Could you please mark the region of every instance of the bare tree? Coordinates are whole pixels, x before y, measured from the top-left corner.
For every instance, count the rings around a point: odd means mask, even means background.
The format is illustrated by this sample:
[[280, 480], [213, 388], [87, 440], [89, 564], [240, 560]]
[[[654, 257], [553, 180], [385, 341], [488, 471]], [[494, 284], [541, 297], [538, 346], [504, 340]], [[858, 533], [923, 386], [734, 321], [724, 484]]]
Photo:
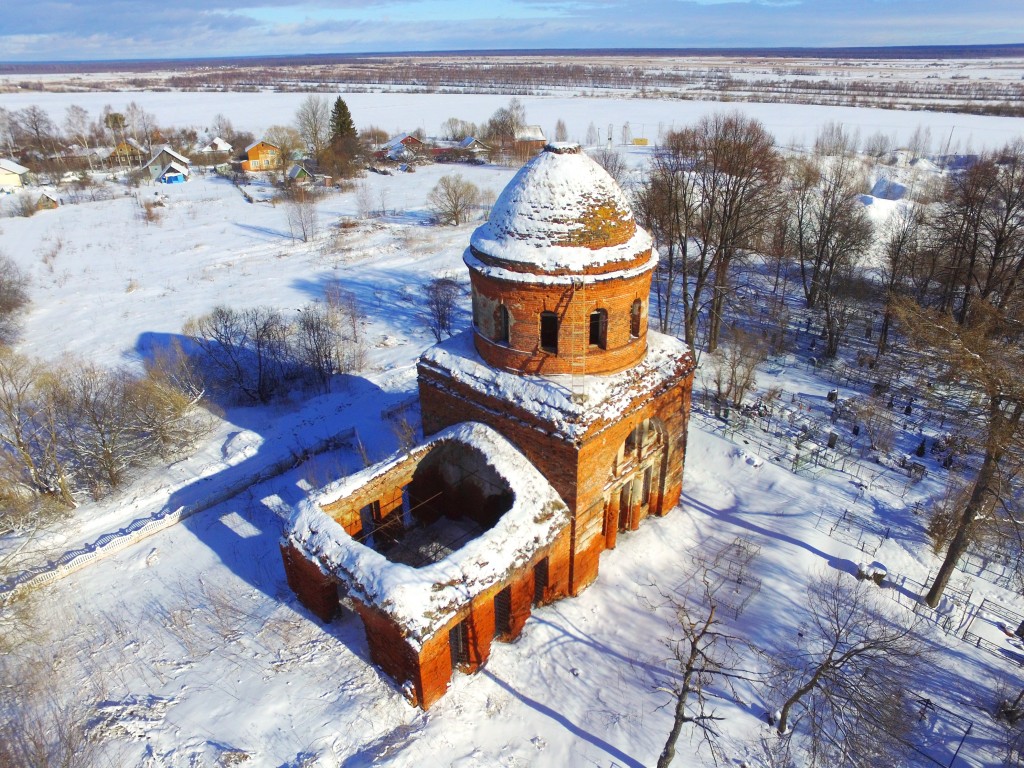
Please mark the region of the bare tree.
[[284, 205], [290, 232], [293, 239], [298, 239], [305, 243], [316, 238], [318, 228], [318, 219], [316, 205], [316, 196], [313, 191], [302, 187], [292, 187], [286, 192]]
[[[13, 528], [20, 529], [24, 526], [10, 516], [21, 510], [31, 513], [37, 511], [32, 507], [27, 508], [16, 502], [39, 496], [55, 499], [61, 507], [74, 507], [70, 477], [61, 452], [62, 439], [56, 424], [50, 386], [51, 373], [42, 363], [0, 347], [0, 480], [3, 484], [0, 494], [9, 500], [4, 521]], [[24, 522], [30, 526], [32, 521], [25, 517]]]
[[200, 351], [199, 363], [209, 384], [224, 394], [250, 402], [269, 403], [281, 389], [294, 367], [289, 346], [291, 327], [283, 318], [278, 310], [267, 307], [257, 307], [241, 310], [218, 306], [209, 314], [187, 321], [183, 331]]
[[604, 169], [620, 187], [623, 186], [628, 176], [629, 169], [622, 154], [614, 149], [608, 148], [599, 148], [588, 152], [589, 156]]
[[659, 245], [678, 258], [682, 273], [678, 295], [683, 304], [685, 341], [695, 348], [699, 319], [705, 310], [708, 318], [707, 350], [713, 352], [718, 342], [735, 260], [751, 249], [760, 250], [771, 228], [772, 216], [779, 203], [778, 187], [783, 167], [771, 136], [759, 121], [734, 113], [704, 117], [693, 127], [669, 134], [659, 152], [660, 160], [648, 182], [648, 190], [640, 194], [648, 209], [642, 220], [651, 222]]
[[29, 302], [28, 288], [29, 280], [28, 275], [6, 255], [0, 253], [0, 345], [11, 344], [17, 335], [19, 324], [19, 313]]
[[909, 731], [913, 720], [908, 715], [908, 700], [912, 684], [927, 663], [926, 646], [918, 635], [919, 621], [915, 614], [880, 597], [871, 581], [854, 581], [849, 575], [838, 571], [813, 578], [806, 589], [810, 616], [795, 647], [774, 655], [773, 687], [782, 701], [776, 731], [783, 736], [799, 729], [805, 743], [809, 766], [845, 766], [864, 767], [897, 763], [907, 752]]
[[13, 126], [16, 142], [35, 149], [41, 153], [48, 153], [52, 148], [51, 144], [57, 129], [47, 112], [42, 108], [36, 105], [31, 105], [13, 113]]
[[687, 160], [670, 145], [660, 148], [653, 158], [648, 179], [635, 190], [634, 207], [639, 221], [653, 236], [658, 245], [660, 257], [654, 281], [659, 330], [665, 334], [676, 328], [677, 304], [681, 304], [684, 334], [691, 345], [696, 331], [696, 319], [699, 314], [699, 306], [695, 306], [689, 288], [691, 269], [689, 254], [691, 242], [690, 233], [696, 213], [695, 177], [689, 173]]
[[296, 356], [321, 392], [330, 391], [331, 378], [335, 374], [355, 371], [362, 367], [363, 356], [358, 309], [354, 294], [340, 289], [336, 284], [328, 287], [324, 302], [312, 302], [301, 309], [295, 334]]
[[341, 373], [350, 373], [360, 371], [365, 363], [365, 350], [362, 326], [364, 316], [360, 310], [356, 294], [344, 288], [338, 282], [332, 282], [326, 286], [324, 293], [324, 303], [327, 308], [335, 338], [335, 348], [337, 371]]
[[139, 142], [148, 152], [152, 154], [154, 138], [157, 131], [156, 119], [154, 115], [148, 112], [140, 105], [133, 101], [127, 106], [124, 115], [125, 125], [135, 140]]
[[[778, 199], [777, 187], [781, 177], [782, 165], [771, 136], [760, 122], [736, 113], [706, 117], [679, 136], [678, 147], [691, 162], [695, 179], [696, 200], [693, 236], [697, 244], [693, 312], [699, 311], [700, 282], [707, 281], [710, 287], [708, 350], [712, 352], [717, 345], [724, 312], [724, 302], [729, 291], [733, 261], [746, 250], [759, 248]], [[696, 338], [696, 316], [688, 321]]]
[[265, 140], [279, 149], [279, 158], [282, 169], [286, 170], [297, 153], [304, 153], [307, 146], [302, 134], [295, 127], [275, 124], [270, 126], [263, 134]]
[[879, 130], [865, 139], [863, 149], [866, 155], [876, 159], [880, 159], [889, 153], [893, 147], [893, 138]]
[[867, 253], [873, 242], [872, 224], [858, 197], [864, 185], [862, 164], [856, 153], [856, 138], [837, 125], [828, 124], [819, 135], [813, 156], [795, 160], [790, 172], [793, 226], [795, 236], [793, 240], [808, 309], [817, 306], [820, 295], [830, 289], [833, 275], [845, 265], [857, 260]]
[[723, 719], [710, 706], [706, 690], [718, 681], [731, 686], [739, 680], [750, 681], [760, 678], [757, 672], [741, 668], [740, 650], [752, 650], [748, 642], [729, 632], [722, 620], [722, 602], [719, 596], [722, 590], [744, 580], [754, 555], [734, 563], [731, 577], [725, 576], [726, 570], [722, 555], [734, 547], [735, 543], [716, 554], [694, 557], [694, 572], [683, 593], [661, 593], [662, 602], [674, 613], [676, 636], [666, 641], [673, 668], [672, 680], [658, 688], [670, 695], [673, 701], [673, 724], [657, 763], [658, 768], [668, 768], [675, 757], [676, 745], [684, 727], [691, 726], [696, 729], [702, 744], [707, 744], [715, 754], [718, 735], [715, 723]]
[[296, 339], [299, 360], [306, 366], [321, 392], [330, 392], [331, 377], [339, 369], [337, 343], [330, 313], [325, 306], [313, 303], [308, 305], [301, 310], [297, 328]]
[[427, 196], [427, 204], [440, 224], [456, 226], [466, 222], [479, 206], [481, 197], [478, 187], [458, 173], [443, 176]]
[[912, 203], [902, 205], [892, 214], [887, 222], [881, 243], [881, 263], [880, 268], [885, 302], [877, 346], [877, 354], [882, 356], [887, 350], [890, 330], [893, 319], [892, 302], [908, 288], [907, 284], [914, 265], [922, 248], [922, 230], [924, 223], [924, 216], [920, 206]]
[[14, 139], [16, 131], [14, 115], [7, 109], [0, 107], [0, 144], [6, 148], [7, 155], [14, 155]]
[[767, 358], [767, 347], [759, 335], [749, 333], [739, 328], [730, 329], [728, 340], [711, 353], [705, 357], [704, 367], [705, 375], [709, 375], [715, 387], [716, 416], [719, 408], [731, 405], [737, 407], [741, 405], [746, 395], [756, 384], [756, 367]]
[[830, 280], [828, 289], [820, 294], [819, 304], [822, 311], [826, 343], [823, 355], [830, 358], [835, 357], [849, 325], [856, 315], [858, 309], [869, 295], [871, 286], [860, 272], [858, 263], [844, 262]]
[[471, 136], [475, 136], [478, 131], [477, 124], [454, 117], [450, 117], [441, 125], [441, 138], [448, 140], [457, 141]]
[[90, 168], [93, 168], [93, 158], [90, 150], [90, 123], [87, 110], [78, 105], [70, 105], [66, 110], [64, 125], [65, 130], [69, 139], [79, 144], [87, 153], [87, 160]]
[[77, 481], [87, 487], [94, 498], [101, 498], [107, 490], [119, 487], [125, 481], [129, 469], [149, 460], [157, 453], [149, 437], [134, 420], [134, 397], [132, 376], [125, 370], [108, 371], [90, 363], [71, 363], [64, 366], [52, 383], [56, 423]]
[[196, 370], [177, 342], [159, 351], [146, 363], [146, 375], [131, 380], [126, 404], [135, 427], [146, 436], [146, 445], [148, 456], [169, 460], [178, 457], [211, 429], [212, 423], [206, 411], [198, 407], [205, 394], [205, 389]]
[[942, 203], [933, 219], [935, 241], [942, 253], [939, 281], [941, 290], [938, 306], [953, 312], [960, 323], [965, 323], [972, 303], [979, 300], [988, 302], [1000, 310], [1007, 310], [1019, 294], [1021, 277], [1024, 272], [1024, 140], [1019, 140], [997, 151], [984, 155], [968, 168], [949, 177]]
[[563, 119], [559, 118], [556, 122], [554, 134], [555, 141], [560, 142], [564, 142], [568, 140], [568, 133], [566, 125]]
[[452, 321], [457, 299], [460, 293], [460, 288], [458, 282], [450, 276], [442, 276], [431, 280], [426, 286], [427, 304], [428, 311], [427, 318], [427, 324], [437, 341], [441, 341], [443, 335], [451, 336], [453, 332]]
[[330, 133], [330, 108], [325, 98], [310, 94], [301, 103], [296, 114], [296, 125], [307, 147], [314, 157], [318, 158], [328, 145]]
[[600, 135], [596, 126], [592, 121], [588, 125], [585, 142], [587, 146], [597, 146], [600, 142]]
[[498, 108], [489, 119], [484, 133], [488, 139], [503, 144], [510, 144], [514, 139], [516, 134], [525, 124], [526, 118], [525, 107], [518, 98], [512, 97], [507, 106]]
[[1011, 512], [1003, 506], [1007, 481], [1005, 460], [1019, 443], [1021, 420], [1024, 415], [1024, 350], [1021, 345], [1022, 331], [1016, 315], [1001, 311], [986, 300], [975, 301], [964, 325], [947, 313], [922, 308], [908, 300], [901, 300], [894, 308], [904, 330], [944, 380], [964, 383], [980, 395], [981, 408], [972, 415], [979, 431], [982, 461], [971, 482], [971, 492], [961, 512], [944, 558], [926, 597], [929, 607], [937, 606], [957, 563], [975, 539], [978, 522]]

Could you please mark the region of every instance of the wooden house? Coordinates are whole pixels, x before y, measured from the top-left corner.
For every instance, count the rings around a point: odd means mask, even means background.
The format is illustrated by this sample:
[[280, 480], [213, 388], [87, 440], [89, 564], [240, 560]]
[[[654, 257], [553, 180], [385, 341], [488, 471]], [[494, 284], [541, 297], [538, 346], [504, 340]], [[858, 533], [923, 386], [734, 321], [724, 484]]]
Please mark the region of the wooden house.
[[35, 205], [35, 209], [38, 211], [55, 209], [59, 207], [60, 203], [58, 199], [55, 196], [48, 192], [43, 192], [40, 196]]
[[218, 136], [197, 151], [206, 155], [219, 154], [226, 154], [232, 151], [232, 145]]
[[245, 152], [246, 157], [242, 161], [242, 169], [248, 172], [273, 170], [279, 168], [282, 163], [282, 158], [280, 148], [263, 140], [259, 140], [246, 147]]
[[[149, 170], [151, 179], [158, 181], [168, 181], [168, 173], [172, 176], [182, 176], [181, 181], [185, 181], [190, 175], [190, 159], [176, 152], [168, 147], [164, 146], [143, 167]], [[176, 177], [173, 181], [180, 181]]]
[[412, 160], [425, 149], [424, 143], [413, 135], [407, 133], [398, 135], [387, 142], [377, 154], [392, 160], [402, 162], [407, 162]]
[[142, 165], [146, 152], [142, 147], [135, 139], [127, 138], [118, 143], [111, 152], [107, 159], [108, 164], [112, 167], [121, 167], [134, 168]]
[[29, 169], [11, 160], [0, 158], [0, 189], [11, 189], [23, 187], [28, 173]]
[[458, 146], [460, 150], [470, 153], [475, 156], [486, 156], [491, 152], [491, 148], [475, 137], [469, 136], [459, 142]]
[[520, 128], [515, 132], [512, 150], [512, 154], [516, 159], [524, 161], [532, 157], [545, 148], [547, 140], [540, 125], [528, 125]]
[[293, 163], [286, 173], [286, 178], [289, 183], [303, 185], [307, 185], [312, 183], [314, 179], [313, 175], [302, 163]]

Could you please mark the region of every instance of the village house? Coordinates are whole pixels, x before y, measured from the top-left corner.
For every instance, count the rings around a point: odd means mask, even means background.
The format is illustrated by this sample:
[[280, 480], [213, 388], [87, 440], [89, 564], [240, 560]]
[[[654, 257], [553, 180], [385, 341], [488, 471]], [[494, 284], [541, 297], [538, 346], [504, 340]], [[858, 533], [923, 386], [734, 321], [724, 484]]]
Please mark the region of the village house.
[[191, 174], [191, 160], [164, 145], [144, 166], [149, 172], [152, 180], [164, 183], [180, 183], [186, 181]]
[[29, 169], [9, 159], [0, 158], [0, 190], [11, 190], [25, 186], [25, 182], [29, 171]]
[[107, 163], [110, 167], [133, 168], [141, 166], [146, 153], [139, 143], [134, 138], [128, 138], [121, 141], [115, 146], [106, 159]]
[[279, 147], [262, 140], [258, 140], [245, 148], [245, 157], [242, 161], [242, 170], [249, 172], [274, 170], [280, 168], [284, 160], [281, 155]]
[[374, 154], [380, 159], [388, 159], [398, 162], [410, 162], [426, 149], [424, 143], [414, 135], [403, 133], [391, 139]]
[[445, 693], [455, 670], [472, 672], [487, 660], [493, 640], [510, 641], [520, 633], [534, 606], [578, 594], [597, 578], [600, 555], [650, 515], [665, 515], [680, 499], [695, 360], [682, 341], [648, 330], [649, 285], [658, 260], [649, 235], [637, 225], [628, 202], [611, 177], [574, 144], [552, 144], [526, 164], [503, 191], [486, 222], [473, 233], [463, 259], [470, 275], [474, 327], [425, 351], [417, 366], [424, 443], [324, 488], [296, 507], [281, 545], [288, 582], [302, 603], [325, 622], [347, 607], [362, 617], [373, 661], [398, 684], [412, 702], [426, 709]]
[[204, 155], [226, 155], [231, 152], [233, 148], [231, 144], [218, 136], [213, 139], [207, 144], [197, 150]]
[[491, 152], [490, 147], [474, 137], [467, 137], [459, 141], [437, 142], [432, 149], [432, 153], [435, 159], [440, 162], [486, 162]]
[[547, 139], [539, 125], [526, 125], [517, 129], [514, 136], [512, 151], [513, 156], [520, 161], [524, 161], [535, 155], [542, 150], [547, 143]]
[[55, 209], [59, 207], [60, 203], [59, 199], [49, 192], [44, 191], [36, 201], [35, 208], [38, 211]]
[[298, 185], [307, 185], [313, 183], [314, 179], [314, 175], [301, 163], [293, 163], [286, 173], [286, 180], [290, 183]]

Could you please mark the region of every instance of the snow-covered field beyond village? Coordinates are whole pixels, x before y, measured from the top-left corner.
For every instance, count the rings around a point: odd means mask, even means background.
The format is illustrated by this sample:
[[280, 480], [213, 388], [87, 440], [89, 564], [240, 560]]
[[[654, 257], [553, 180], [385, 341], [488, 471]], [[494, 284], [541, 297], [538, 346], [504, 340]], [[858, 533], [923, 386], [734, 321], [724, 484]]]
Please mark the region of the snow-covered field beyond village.
[[[712, 421], [693, 419], [681, 506], [663, 519], [650, 519], [602, 556], [600, 578], [582, 596], [537, 609], [515, 644], [496, 644], [486, 668], [474, 676], [457, 675], [448, 694], [427, 714], [409, 706], [399, 690], [371, 664], [361, 623], [353, 614], [324, 626], [301, 607], [285, 583], [277, 544], [289, 510], [311, 489], [363, 466], [355, 448], [324, 454], [36, 592], [39, 645], [53, 656], [53, 686], [97, 698], [93, 730], [113, 766], [365, 766], [647, 766], [655, 763], [673, 718], [663, 686], [673, 672], [663, 640], [673, 637], [673, 617], [660, 595], [684, 590], [692, 551], [714, 551], [740, 538], [761, 549], [755, 571], [763, 586], [731, 628], [772, 653], [784, 653], [807, 618], [807, 577], [836, 569], [852, 574], [866, 558], [917, 584], [936, 566], [914, 504], [940, 493], [945, 476], [929, 458], [927, 480], [914, 486], [895, 472], [795, 474], [746, 443], [726, 440]], [[415, 394], [415, 360], [434, 340], [425, 323], [424, 282], [447, 273], [465, 281], [462, 253], [477, 222], [452, 228], [430, 225], [425, 196], [442, 175], [456, 171], [483, 188], [498, 193], [515, 172], [505, 167], [427, 165], [410, 174], [366, 175], [351, 192], [332, 191], [318, 203], [319, 235], [309, 244], [291, 238], [284, 207], [271, 204], [272, 188], [251, 183], [251, 204], [227, 180], [201, 173], [184, 185], [117, 187], [114, 199], [68, 205], [27, 218], [0, 217], [0, 250], [30, 273], [32, 299], [17, 350], [53, 360], [68, 352], [111, 366], [137, 366], [150, 347], [180, 333], [184, 321], [219, 304], [299, 309], [335, 282], [358, 294], [369, 355], [365, 373], [337, 382], [331, 394], [266, 408], [231, 408], [192, 457], [141, 473], [128, 487], [99, 503], [84, 503], [48, 545], [71, 550], [148, 515], [198, 502], [327, 436], [354, 428], [374, 461], [393, 451], [398, 439], [381, 412]], [[1024, 134], [1021, 119], [805, 106], [526, 97], [527, 120], [549, 130], [562, 117], [572, 138], [582, 139], [589, 124], [631, 123], [634, 135], [651, 137], [717, 110], [738, 109], [763, 121], [781, 146], [806, 146], [829, 120], [906, 142], [919, 125], [930, 129], [934, 153], [995, 148]], [[989, 653], [928, 625], [928, 638], [943, 654], [919, 694], [973, 722], [955, 766], [999, 766], [999, 730], [989, 716], [998, 681], [1020, 687], [1014, 650], [996, 629], [990, 638], [1005, 645], [1004, 657]], [[134, 100], [166, 124], [206, 126], [221, 112], [240, 129], [254, 131], [291, 120], [303, 94], [88, 93], [4, 95], [8, 110], [39, 104], [57, 118], [70, 103], [98, 112]], [[493, 96], [346, 94], [356, 125], [435, 133], [448, 116], [483, 121], [508, 98]], [[763, 715], [775, 705], [749, 685], [737, 693], [714, 688], [726, 766], [764, 766], [762, 740], [771, 737]], [[802, 404], [823, 413], [833, 383], [814, 372], [800, 349], [760, 373], [759, 390], [775, 384]], [[870, 556], [821, 520], [837, 518], [848, 509], [893, 531]], [[926, 753], [946, 766], [963, 734], [939, 715], [921, 726], [931, 737]], [[713, 766], [714, 758], [684, 731], [675, 766]], [[1010, 601], [1006, 591], [977, 579], [972, 600]], [[872, 217], [881, 224], [898, 202], [865, 195]], [[139, 201], [164, 198], [158, 221], [146, 221]], [[630, 148], [628, 161], [639, 175], [652, 148]], [[884, 167], [875, 173], [906, 184], [912, 169]], [[470, 323], [468, 296], [461, 299], [457, 323], [460, 331]], [[367, 200], [385, 215], [360, 219]], [[0, 198], [0, 215], [13, 210], [12, 200]]]

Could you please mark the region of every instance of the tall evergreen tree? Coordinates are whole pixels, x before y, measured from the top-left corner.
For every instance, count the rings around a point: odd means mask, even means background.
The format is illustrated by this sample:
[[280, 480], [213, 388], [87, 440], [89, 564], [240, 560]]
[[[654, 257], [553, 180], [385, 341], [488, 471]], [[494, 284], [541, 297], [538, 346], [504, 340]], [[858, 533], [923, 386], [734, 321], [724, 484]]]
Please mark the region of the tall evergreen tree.
[[330, 134], [331, 143], [337, 143], [349, 139], [354, 139], [358, 136], [348, 107], [344, 100], [339, 96], [334, 103], [331, 114], [330, 123], [331, 136]]
[[335, 101], [330, 114], [328, 151], [319, 159], [322, 169], [342, 178], [347, 178], [357, 174], [357, 160], [360, 155], [359, 139], [349, 110], [344, 100], [339, 96]]

